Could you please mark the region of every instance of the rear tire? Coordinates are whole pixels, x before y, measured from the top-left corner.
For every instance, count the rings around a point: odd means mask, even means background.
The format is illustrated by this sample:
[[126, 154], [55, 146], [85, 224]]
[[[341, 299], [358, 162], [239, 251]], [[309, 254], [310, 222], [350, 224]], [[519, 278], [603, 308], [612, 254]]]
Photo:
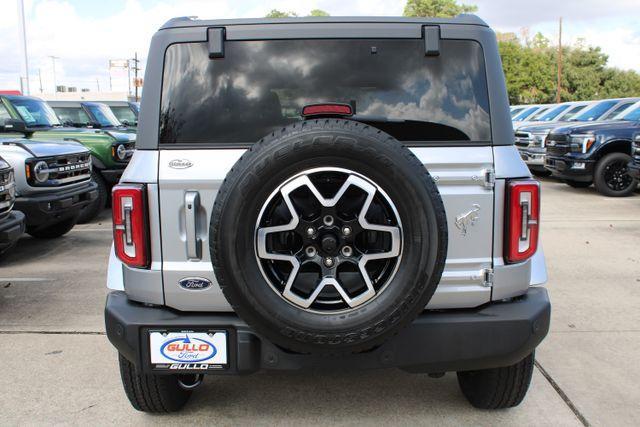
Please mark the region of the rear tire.
[[36, 238], [47, 239], [57, 238], [67, 233], [76, 225], [77, 221], [77, 216], [75, 216], [62, 221], [44, 228], [33, 228], [27, 227], [26, 233]]
[[566, 180], [564, 180], [564, 184], [565, 183], [573, 188], [587, 188], [591, 186], [592, 182], [590, 181], [586, 182], [582, 181]]
[[532, 376], [535, 357], [533, 352], [521, 361], [511, 366], [481, 370], [457, 372], [458, 382], [462, 392], [473, 406], [480, 409], [501, 409], [514, 407], [520, 404], [526, 395]]
[[97, 191], [98, 195], [97, 198], [88, 205], [82, 210], [78, 220], [78, 224], [83, 224], [91, 221], [106, 207], [109, 195], [109, 192], [106, 183], [98, 171], [92, 171], [91, 176], [92, 180], [97, 184]]
[[628, 164], [632, 159], [630, 155], [618, 152], [608, 154], [601, 158], [596, 165], [594, 175], [594, 184], [596, 189], [599, 193], [609, 197], [626, 197], [631, 195], [635, 190], [639, 182], [628, 174]]
[[192, 392], [181, 387], [178, 382], [178, 376], [174, 375], [153, 375], [140, 373], [136, 371], [135, 366], [119, 353], [119, 363], [122, 382], [127, 397], [134, 408], [139, 411], [151, 413], [163, 413], [174, 412], [182, 409], [189, 399]]

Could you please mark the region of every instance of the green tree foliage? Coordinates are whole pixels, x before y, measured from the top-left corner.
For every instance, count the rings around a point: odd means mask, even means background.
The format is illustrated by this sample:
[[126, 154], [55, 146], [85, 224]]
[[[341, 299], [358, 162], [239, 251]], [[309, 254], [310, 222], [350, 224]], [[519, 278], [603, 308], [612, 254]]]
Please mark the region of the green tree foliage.
[[[512, 104], [556, 102], [558, 48], [538, 32], [532, 39], [520, 39], [514, 33], [497, 34], [509, 99]], [[640, 96], [640, 74], [633, 71], [624, 71], [606, 66], [608, 58], [599, 47], [585, 46], [584, 42], [580, 41], [572, 46], [564, 46], [562, 52], [563, 59], [561, 97], [562, 101], [601, 99], [607, 98]]]
[[330, 16], [329, 13], [323, 10], [319, 9], [315, 9], [310, 12], [309, 16], [318, 17], [323, 17]]
[[[268, 18], [278, 18], [295, 17], [299, 17], [295, 12], [291, 11], [286, 12], [280, 11], [276, 9], [272, 9], [265, 17]], [[329, 12], [319, 9], [313, 9], [307, 16], [319, 17], [330, 16]]]
[[287, 12], [280, 11], [276, 9], [273, 9], [264, 17], [269, 18], [280, 18], [293, 17], [297, 17], [298, 15], [294, 12], [291, 11]]
[[404, 10], [404, 16], [413, 17], [452, 17], [462, 13], [472, 13], [477, 11], [477, 6], [473, 5], [459, 4], [454, 0], [408, 0]]

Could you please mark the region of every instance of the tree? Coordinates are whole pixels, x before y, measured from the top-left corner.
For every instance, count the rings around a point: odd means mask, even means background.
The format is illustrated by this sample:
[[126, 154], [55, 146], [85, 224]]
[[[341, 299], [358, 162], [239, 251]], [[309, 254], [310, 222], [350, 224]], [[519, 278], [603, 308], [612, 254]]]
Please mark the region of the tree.
[[323, 10], [319, 9], [315, 9], [310, 12], [309, 16], [316, 17], [324, 17], [329, 16], [331, 15], [327, 12]]
[[291, 11], [287, 12], [283, 12], [276, 9], [273, 9], [264, 17], [269, 18], [280, 18], [293, 17], [297, 17], [298, 15], [294, 12]]
[[[509, 99], [512, 104], [533, 103], [550, 103], [555, 102], [558, 51], [557, 46], [551, 46], [549, 40], [539, 33], [532, 38], [527, 34], [521, 38], [512, 33], [498, 33], [497, 38], [504, 71]], [[618, 97], [640, 96], [640, 74], [633, 71], [624, 71], [606, 66], [608, 58], [599, 47], [590, 47], [580, 40], [572, 46], [563, 46], [563, 63], [561, 97], [561, 101], [591, 100]]]
[[404, 16], [413, 17], [453, 17], [462, 13], [472, 13], [477, 11], [477, 6], [474, 5], [458, 4], [456, 0], [408, 0], [404, 10]]
[[[269, 18], [279, 18], [294, 17], [298, 17], [297, 13], [291, 11], [287, 12], [283, 12], [276, 9], [273, 9], [264, 17]], [[313, 9], [307, 16], [319, 17], [330, 16], [329, 12], [319, 9]]]

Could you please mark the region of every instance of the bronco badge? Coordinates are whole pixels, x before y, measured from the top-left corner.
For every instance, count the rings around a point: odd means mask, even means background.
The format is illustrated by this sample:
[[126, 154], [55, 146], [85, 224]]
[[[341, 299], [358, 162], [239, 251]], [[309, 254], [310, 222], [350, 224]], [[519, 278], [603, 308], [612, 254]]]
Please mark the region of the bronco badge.
[[169, 167], [173, 168], [174, 169], [184, 169], [189, 168], [194, 165], [193, 164], [190, 160], [186, 159], [174, 159], [169, 162]]
[[480, 206], [477, 204], [473, 204], [473, 209], [468, 212], [464, 213], [457, 216], [455, 222], [456, 227], [461, 231], [462, 236], [467, 236], [468, 227], [475, 225], [475, 224], [479, 217]]

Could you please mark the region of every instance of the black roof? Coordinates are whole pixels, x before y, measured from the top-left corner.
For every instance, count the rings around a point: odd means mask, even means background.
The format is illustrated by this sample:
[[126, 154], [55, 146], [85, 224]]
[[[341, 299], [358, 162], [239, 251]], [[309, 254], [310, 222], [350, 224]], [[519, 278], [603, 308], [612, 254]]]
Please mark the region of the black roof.
[[322, 17], [266, 18], [228, 19], [208, 20], [202, 20], [195, 17], [179, 17], [171, 19], [164, 24], [161, 29], [192, 27], [226, 26], [237, 25], [288, 24], [315, 23], [377, 23], [381, 24], [390, 23], [425, 24], [448, 24], [488, 26], [482, 19], [475, 15], [469, 14], [462, 14], [452, 18], [431, 18], [385, 17]]

